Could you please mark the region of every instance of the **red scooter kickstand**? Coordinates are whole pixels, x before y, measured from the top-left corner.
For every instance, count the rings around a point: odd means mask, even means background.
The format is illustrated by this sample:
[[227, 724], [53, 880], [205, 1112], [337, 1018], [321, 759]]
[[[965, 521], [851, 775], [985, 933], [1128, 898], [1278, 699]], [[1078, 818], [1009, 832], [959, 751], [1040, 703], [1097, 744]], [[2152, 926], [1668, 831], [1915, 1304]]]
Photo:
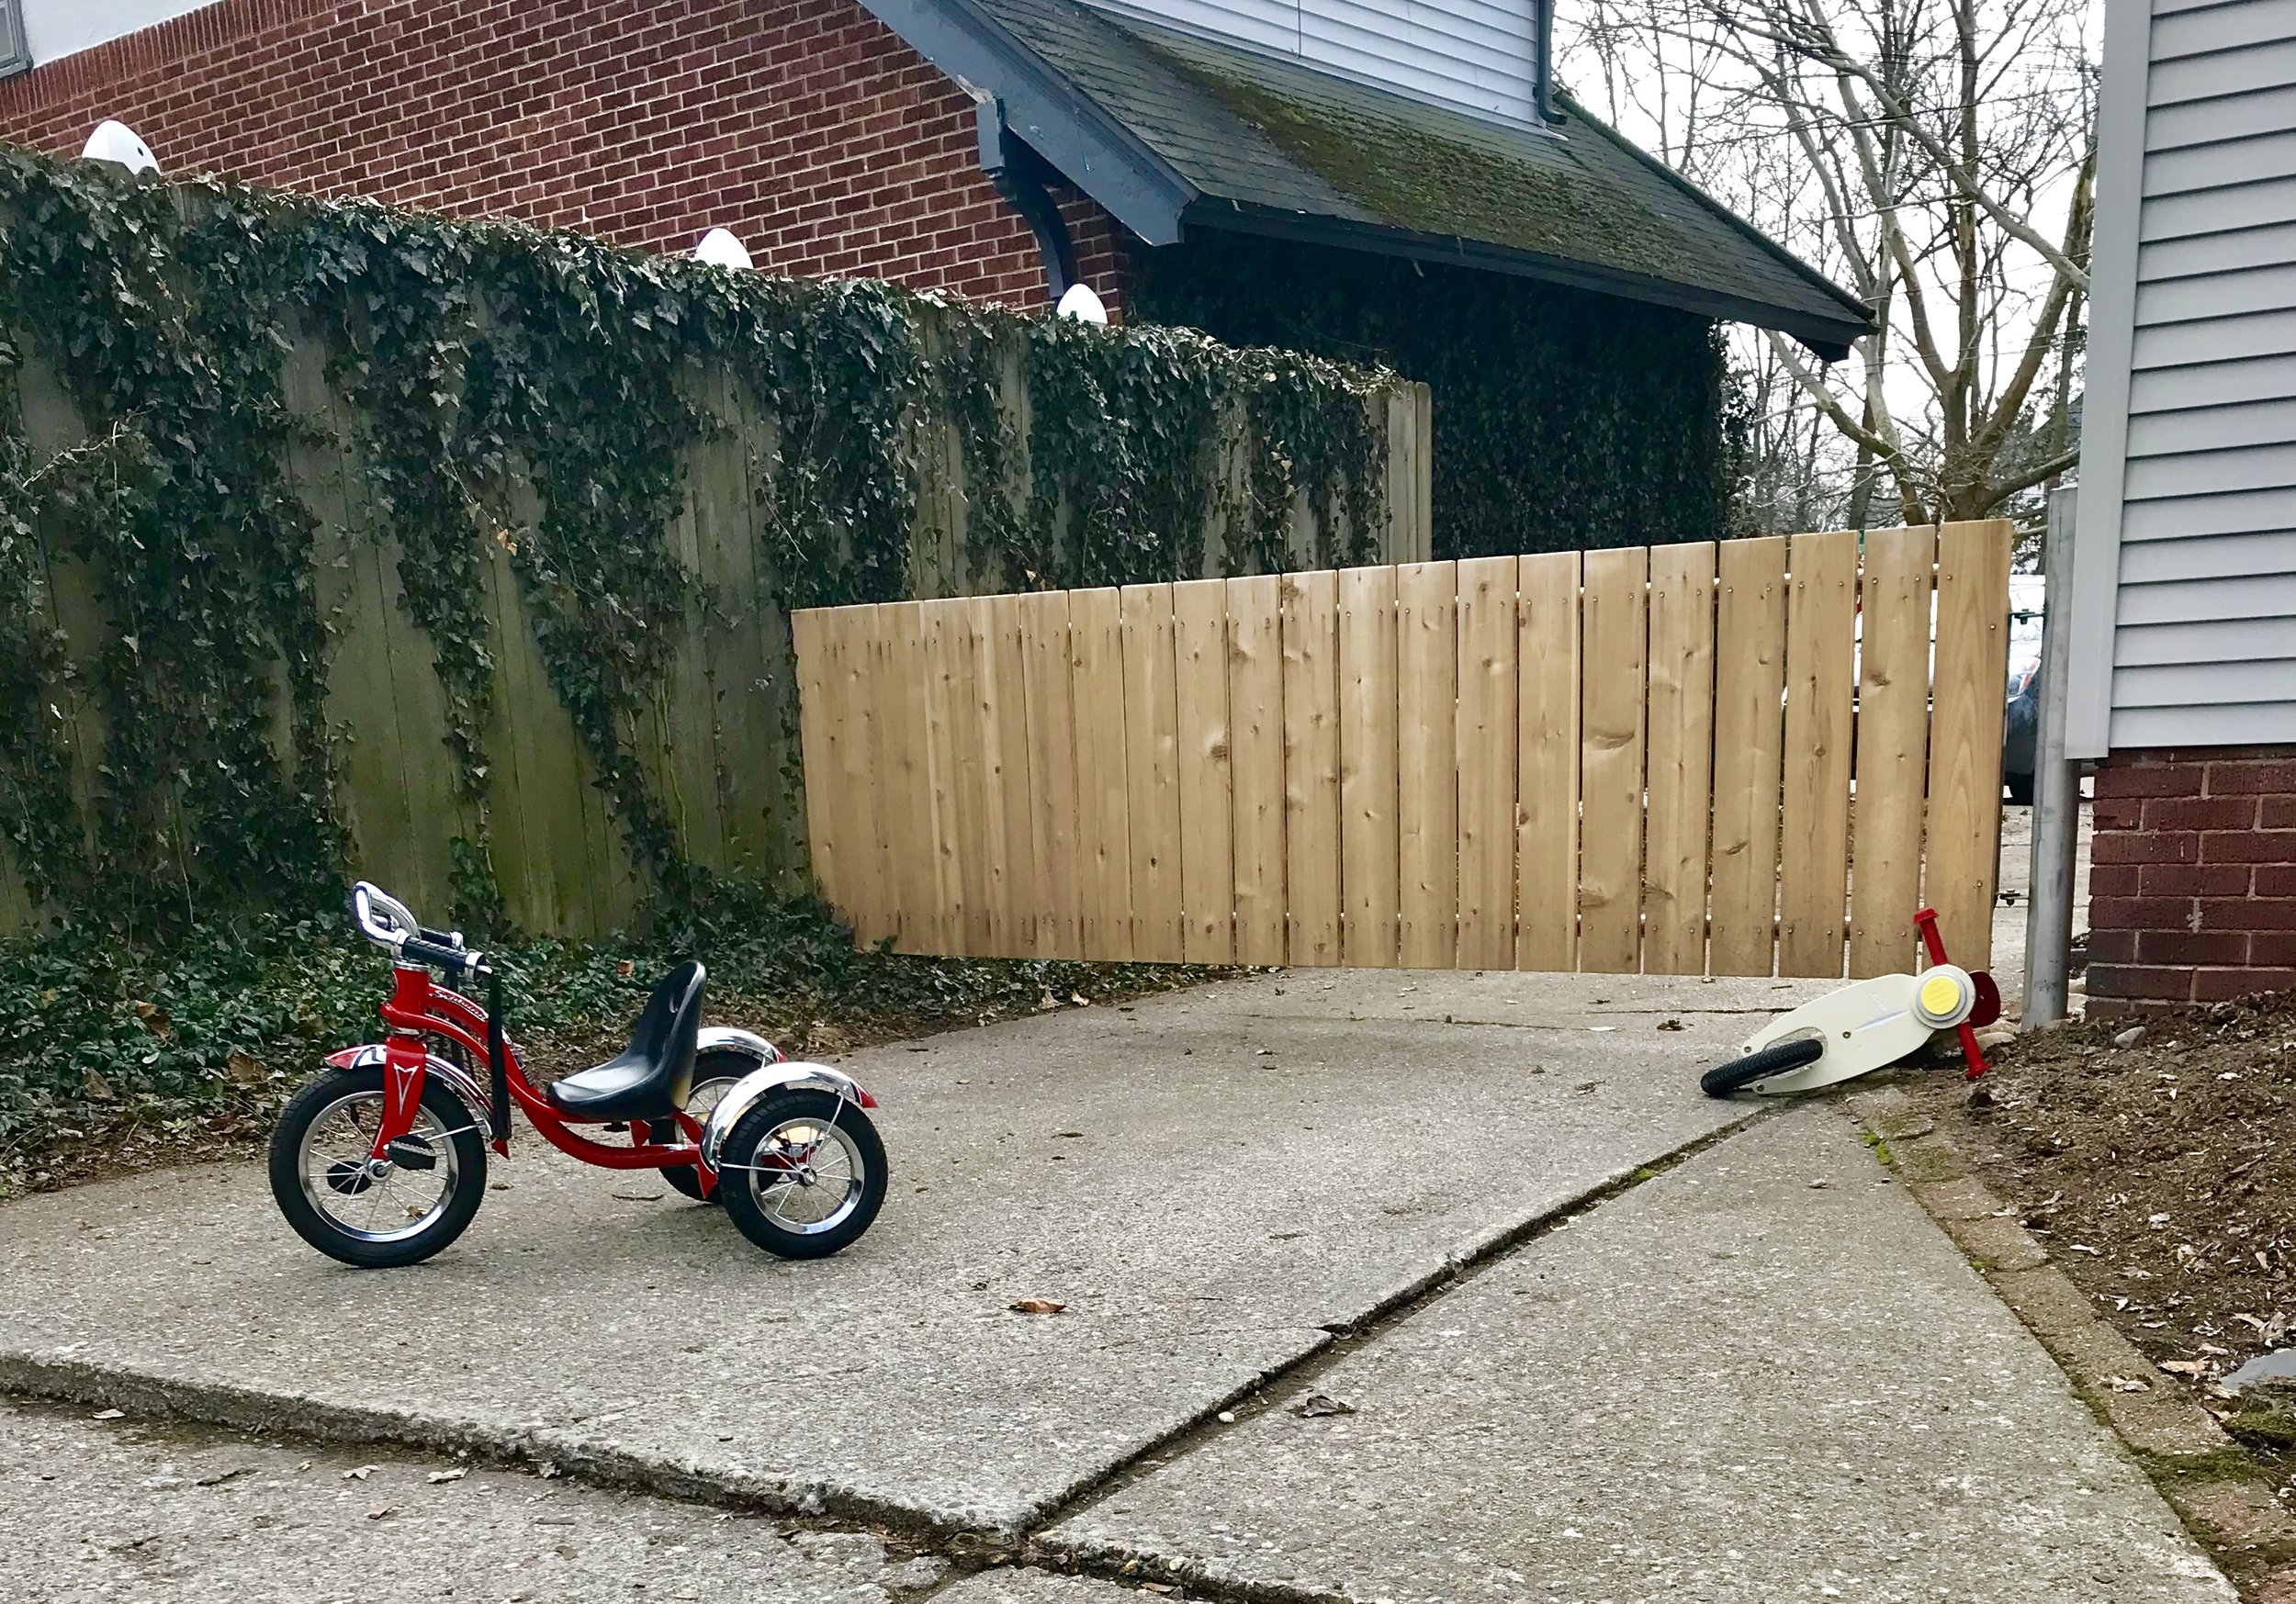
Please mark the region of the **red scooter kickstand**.
[[[1966, 1062], [1965, 1080], [1975, 1081], [1989, 1072], [1975, 1034], [1975, 1027], [1970, 1020], [1964, 1020], [1954, 1027]], [[1933, 908], [1924, 907], [1915, 914], [1915, 921], [1932, 965], [1941, 965], [1949, 961], [1937, 925], [1938, 915]], [[1998, 1018], [1998, 992], [1995, 1011]]]

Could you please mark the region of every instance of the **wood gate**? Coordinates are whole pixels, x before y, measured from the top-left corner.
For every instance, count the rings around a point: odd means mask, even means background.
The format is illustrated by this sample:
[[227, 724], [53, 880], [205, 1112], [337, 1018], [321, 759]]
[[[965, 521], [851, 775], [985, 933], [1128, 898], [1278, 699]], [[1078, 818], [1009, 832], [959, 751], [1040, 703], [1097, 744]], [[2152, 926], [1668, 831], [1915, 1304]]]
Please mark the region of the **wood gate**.
[[1911, 964], [1915, 908], [1932, 903], [1957, 961], [1986, 961], [1997, 869], [2010, 526], [1991, 522], [1385, 566], [804, 611], [793, 615], [810, 842], [817, 884], [865, 940], [917, 953], [1221, 963], [1862, 976]]

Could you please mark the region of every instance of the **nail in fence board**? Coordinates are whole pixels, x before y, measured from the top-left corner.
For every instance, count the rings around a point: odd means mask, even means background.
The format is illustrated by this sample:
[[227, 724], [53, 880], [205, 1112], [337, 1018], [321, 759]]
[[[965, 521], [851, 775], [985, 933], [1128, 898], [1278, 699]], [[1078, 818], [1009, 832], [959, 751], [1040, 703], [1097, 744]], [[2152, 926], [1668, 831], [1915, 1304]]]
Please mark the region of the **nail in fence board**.
[[1793, 762], [1793, 781], [1784, 787], [1780, 879], [1779, 972], [1784, 975], [1840, 976], [1844, 965], [1853, 645], [1859, 538], [1855, 531], [1789, 536], [1784, 748]]
[[1774, 536], [1722, 542], [1718, 554], [1709, 968], [1716, 974], [1770, 975], [1775, 959], [1785, 657], [1786, 539]]
[[1399, 912], [1397, 615], [1395, 567], [1342, 569], [1338, 577], [1341, 719], [1340, 742], [1344, 914], [1342, 937], [1344, 963], [1356, 967], [1393, 967], [1398, 963]]
[[1930, 689], [1929, 667], [1935, 541], [1933, 529], [1919, 528], [1868, 532], [1861, 581], [1861, 683], [1856, 713], [1849, 974], [1857, 978], [1910, 969], [1917, 942], [1912, 916], [1919, 904], [1923, 802]]
[[1999, 855], [2001, 760], [2008, 642], [2007, 603], [2013, 526], [2006, 521], [1947, 524], [1940, 530], [1934, 699], [1930, 735], [1930, 805], [1924, 862], [1923, 900], [1939, 909], [1941, 935], [1953, 961], [1972, 970], [1988, 966]]
[[1688, 543], [1651, 548], [1649, 559], [1646, 861], [1642, 896], [1645, 972], [1703, 975], [1705, 964], [1715, 697], [1716, 548], [1713, 543]]
[[1581, 969], [1591, 971], [1634, 972], [1638, 969], [1644, 770], [1644, 715], [1647, 645], [1647, 552], [1640, 547], [1586, 552], [1582, 607], [1581, 785], [1584, 820], [1580, 858]]

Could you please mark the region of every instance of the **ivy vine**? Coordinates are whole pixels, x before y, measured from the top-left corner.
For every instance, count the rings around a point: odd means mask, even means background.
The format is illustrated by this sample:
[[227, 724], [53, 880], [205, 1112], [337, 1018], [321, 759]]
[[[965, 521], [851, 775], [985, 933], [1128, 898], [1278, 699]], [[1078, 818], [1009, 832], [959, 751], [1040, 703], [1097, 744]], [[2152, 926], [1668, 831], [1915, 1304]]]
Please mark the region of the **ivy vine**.
[[[315, 573], [321, 530], [295, 473], [298, 451], [354, 454], [375, 517], [348, 533], [394, 543], [401, 611], [432, 646], [456, 783], [457, 919], [474, 930], [506, 925], [491, 858], [497, 652], [487, 586], [497, 563], [515, 575], [539, 656], [584, 746], [632, 858], [667, 907], [692, 908], [710, 886], [640, 759], [639, 730], [666, 687], [682, 620], [718, 602], [672, 549], [692, 447], [728, 426], [719, 397], [753, 423], [766, 603], [784, 607], [894, 600], [912, 593], [911, 555], [930, 506], [929, 432], [947, 431], [967, 487], [963, 571], [976, 589], [1110, 584], [1361, 559], [1376, 549], [1382, 443], [1366, 400], [1386, 377], [1282, 351], [1235, 352], [1185, 330], [1097, 330], [857, 281], [802, 282], [734, 274], [505, 224], [471, 224], [203, 181], [162, 184], [0, 148], [0, 825], [37, 901], [62, 911], [106, 907], [154, 929], [198, 916], [204, 900], [309, 908], [339, 890], [346, 838], [325, 702], [332, 634]], [[49, 590], [57, 558], [83, 562], [109, 629], [86, 690], [102, 715], [101, 765], [81, 799], [55, 696], [73, 667]], [[30, 352], [61, 380], [92, 444], [36, 463], [16, 379]], [[288, 355], [312, 339], [323, 349], [334, 426], [287, 405]], [[1323, 533], [1317, 552], [1291, 549], [1291, 510], [1304, 494]], [[1226, 544], [1208, 554], [1204, 532], [1225, 520]]]

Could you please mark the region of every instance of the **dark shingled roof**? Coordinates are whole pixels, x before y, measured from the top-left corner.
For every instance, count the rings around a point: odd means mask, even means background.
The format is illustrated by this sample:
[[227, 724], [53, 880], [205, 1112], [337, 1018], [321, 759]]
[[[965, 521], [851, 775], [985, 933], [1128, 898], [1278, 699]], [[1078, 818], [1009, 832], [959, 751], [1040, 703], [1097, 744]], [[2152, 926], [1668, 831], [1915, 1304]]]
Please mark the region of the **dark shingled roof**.
[[[1098, 114], [1182, 196], [1181, 224], [1290, 235], [1539, 276], [1786, 331], [1825, 354], [1838, 354], [1869, 325], [1863, 306], [1559, 95], [1564, 119], [1551, 129], [1513, 129], [1282, 59], [1062, 0], [868, 0], [897, 31], [924, 13], [966, 13], [966, 26], [991, 23], [1019, 62], [1046, 69]], [[1040, 117], [1015, 129], [1087, 195], [1111, 163], [1064, 161]], [[928, 58], [978, 82], [978, 60], [949, 61], [913, 37]], [[979, 86], [1009, 97], [1004, 84]]]

